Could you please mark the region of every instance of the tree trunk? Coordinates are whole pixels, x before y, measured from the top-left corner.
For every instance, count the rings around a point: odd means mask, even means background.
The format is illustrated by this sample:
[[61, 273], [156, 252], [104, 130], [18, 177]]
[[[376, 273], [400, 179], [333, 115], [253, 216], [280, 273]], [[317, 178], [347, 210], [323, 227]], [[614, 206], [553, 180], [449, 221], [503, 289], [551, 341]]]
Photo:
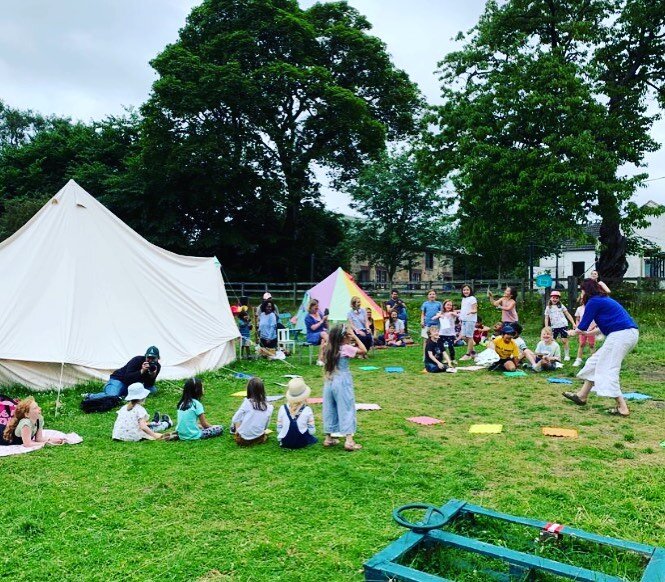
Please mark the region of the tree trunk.
[[609, 283], [621, 283], [628, 268], [628, 263], [626, 259], [627, 241], [626, 237], [621, 233], [618, 222], [614, 220], [603, 218], [600, 229], [599, 239], [601, 246], [601, 250], [596, 267], [599, 273], [600, 279]]

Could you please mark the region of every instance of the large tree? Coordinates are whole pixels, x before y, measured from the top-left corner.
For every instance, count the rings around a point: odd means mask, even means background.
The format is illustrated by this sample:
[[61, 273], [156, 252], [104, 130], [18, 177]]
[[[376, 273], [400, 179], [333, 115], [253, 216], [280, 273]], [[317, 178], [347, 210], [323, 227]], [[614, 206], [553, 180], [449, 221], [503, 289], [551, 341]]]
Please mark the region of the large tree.
[[[420, 103], [417, 90], [404, 73], [394, 67], [382, 41], [368, 34], [369, 22], [345, 2], [328, 3], [301, 10], [296, 0], [206, 0], [190, 14], [177, 42], [169, 46], [151, 62], [159, 76], [143, 112], [145, 118], [142, 159], [137, 162], [148, 174], [145, 198], [166, 206], [180, 218], [176, 224], [191, 238], [229, 236], [225, 243], [236, 243], [235, 252], [244, 253], [249, 264], [258, 250], [271, 254], [265, 266], [276, 274], [298, 276], [308, 272], [310, 253], [335, 243], [335, 232], [316, 223], [319, 206], [319, 185], [312, 171], [315, 166], [326, 168], [340, 182], [354, 175], [367, 160], [384, 150], [385, 140], [414, 130], [414, 115]], [[251, 243], [242, 235], [244, 223], [253, 225]]]
[[575, 232], [592, 214], [601, 217], [601, 252], [598, 268], [606, 279], [621, 279], [627, 267], [625, 256], [628, 236], [654, 211], [650, 208], [638, 208], [630, 199], [647, 174], [622, 175], [623, 165], [642, 166], [645, 154], [659, 147], [649, 135], [655, 116], [646, 112], [650, 97], [664, 103], [665, 63], [665, 2], [645, 0], [507, 0], [502, 2], [490, 1], [478, 24], [471, 30], [463, 48], [446, 56], [440, 64], [444, 104], [434, 109], [430, 121], [436, 129], [426, 135], [422, 155], [423, 169], [433, 181], [451, 179], [459, 205], [460, 231], [471, 251], [506, 262], [523, 257], [530, 241], [535, 242], [538, 256], [550, 255], [559, 241]]
[[362, 216], [352, 222], [352, 234], [350, 238], [356, 257], [368, 260], [371, 265], [379, 265], [386, 269], [391, 286], [396, 271], [401, 268], [409, 268], [425, 250], [443, 252], [446, 242], [448, 227], [440, 194], [433, 188], [423, 184], [415, 165], [413, 154], [407, 150], [383, 154], [377, 162], [368, 165], [348, 190], [352, 197], [351, 206]]

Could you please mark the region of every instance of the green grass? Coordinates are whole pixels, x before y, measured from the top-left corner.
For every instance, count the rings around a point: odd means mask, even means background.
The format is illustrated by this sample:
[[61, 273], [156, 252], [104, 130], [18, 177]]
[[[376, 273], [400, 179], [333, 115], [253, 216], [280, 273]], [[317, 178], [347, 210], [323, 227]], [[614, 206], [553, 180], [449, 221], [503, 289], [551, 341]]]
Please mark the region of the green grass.
[[[77, 446], [53, 447], [0, 461], [3, 498], [0, 526], [5, 534], [5, 550], [0, 558], [0, 571], [6, 579], [108, 580], [362, 580], [362, 563], [404, 532], [390, 518], [393, 507], [418, 501], [441, 504], [453, 497], [502, 511], [571, 525], [588, 531], [665, 547], [665, 449], [658, 444], [665, 439], [664, 409], [653, 402], [632, 403], [629, 419], [612, 418], [602, 413], [610, 401], [594, 397], [586, 408], [576, 407], [559, 396], [565, 386], [547, 383], [545, 374], [513, 379], [485, 372], [421, 375], [420, 346], [406, 349], [377, 351], [371, 364], [405, 366], [406, 373], [363, 372], [353, 363], [357, 402], [378, 402], [384, 410], [358, 413], [360, 452], [352, 453], [317, 446], [301, 451], [281, 451], [272, 435], [269, 444], [252, 449], [239, 449], [228, 436], [194, 443], [174, 442], [113, 443], [110, 438], [115, 413], [84, 415], [77, 408], [83, 388], [66, 392], [61, 415], [54, 419], [54, 393], [38, 394], [48, 427], [81, 433], [85, 441]], [[625, 360], [623, 386], [665, 400], [665, 342], [657, 322], [643, 329], [638, 349]], [[227, 424], [240, 400], [229, 395], [244, 388], [244, 382], [223, 371], [204, 375], [206, 413], [210, 421]], [[322, 391], [322, 369], [297, 363], [294, 371], [281, 362], [237, 362], [232, 368], [264, 377], [270, 394], [281, 393], [282, 374], [301, 373], [318, 397]], [[161, 383], [159, 395], [149, 398], [147, 409], [173, 413], [180, 393], [179, 383]], [[578, 428], [578, 440], [559, 440], [541, 436], [541, 426]], [[470, 423], [503, 423], [504, 433], [496, 435], [468, 435]], [[445, 419], [445, 424], [427, 427], [406, 422], [405, 416], [429, 415]], [[435, 556], [420, 558], [423, 566], [437, 573], [448, 566]], [[584, 565], [603, 565], [608, 558], [590, 556]], [[527, 342], [534, 344], [536, 325], [527, 329]], [[320, 406], [314, 406], [320, 435]], [[569, 365], [560, 375], [574, 377]], [[631, 580], [630, 563], [623, 572]]]

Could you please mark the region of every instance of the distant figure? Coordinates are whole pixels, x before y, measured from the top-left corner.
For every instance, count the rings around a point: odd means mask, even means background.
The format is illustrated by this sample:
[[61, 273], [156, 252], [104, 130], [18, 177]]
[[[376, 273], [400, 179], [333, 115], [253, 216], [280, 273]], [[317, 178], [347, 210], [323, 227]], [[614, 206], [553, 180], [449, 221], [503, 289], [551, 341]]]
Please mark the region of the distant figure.
[[392, 289], [391, 294], [391, 299], [386, 302], [387, 311], [396, 310], [398, 315], [398, 319], [404, 323], [404, 334], [408, 334], [408, 311], [406, 305], [403, 300], [399, 298], [399, 294], [397, 289]]
[[320, 347], [316, 364], [319, 366], [324, 366], [323, 357], [324, 351], [327, 345], [328, 339], [328, 313], [322, 313], [319, 309], [319, 303], [317, 299], [312, 299], [309, 304], [307, 314], [305, 318], [306, 334], [306, 343], [313, 345], [319, 345]]
[[108, 396], [125, 397], [128, 393], [128, 387], [132, 384], [139, 382], [152, 394], [158, 392], [155, 383], [156, 379], [161, 369], [159, 361], [160, 354], [157, 346], [150, 346], [146, 351], [145, 356], [134, 356], [126, 365], [112, 373], [109, 380], [100, 393], [86, 394], [85, 400], [93, 400], [103, 398]]
[[498, 299], [494, 300], [492, 292], [488, 290], [487, 294], [492, 304], [493, 305], [502, 311], [501, 318], [503, 323], [513, 323], [518, 321], [518, 316], [516, 310], [516, 291], [514, 287], [507, 286], [502, 297]]
[[474, 295], [473, 290], [470, 285], [466, 284], [462, 286], [462, 296], [461, 307], [459, 313], [459, 318], [461, 322], [461, 330], [460, 335], [467, 344], [467, 353], [460, 358], [460, 360], [470, 360], [476, 355], [474, 341], [473, 337], [477, 320], [478, 304], [477, 300]]
[[570, 352], [568, 334], [568, 326], [567, 319], [575, 327], [575, 323], [567, 308], [560, 302], [560, 292], [557, 290], [553, 290], [550, 295], [550, 299], [544, 313], [544, 327], [552, 327], [553, 336], [555, 340], [560, 336], [564, 349], [564, 361], [570, 361]]
[[275, 311], [275, 305], [269, 300], [262, 305], [258, 323], [258, 328], [259, 342], [262, 348], [275, 349], [277, 346], [277, 331], [278, 317]]
[[367, 311], [361, 307], [361, 301], [359, 296], [353, 296], [350, 303], [351, 309], [347, 315], [348, 324], [353, 330], [354, 334], [362, 343], [366, 349], [362, 353], [360, 357], [366, 357], [367, 350], [371, 348], [373, 340], [368, 319]]

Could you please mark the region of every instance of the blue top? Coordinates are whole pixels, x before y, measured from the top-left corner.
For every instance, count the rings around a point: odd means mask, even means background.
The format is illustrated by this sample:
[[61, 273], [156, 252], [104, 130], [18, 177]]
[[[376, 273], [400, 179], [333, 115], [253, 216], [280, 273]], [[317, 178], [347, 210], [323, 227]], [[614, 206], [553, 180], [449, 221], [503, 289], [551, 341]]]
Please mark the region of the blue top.
[[312, 326], [318, 324], [323, 318], [323, 314], [319, 311], [318, 313], [319, 319], [317, 319], [312, 315], [308, 313], [305, 318], [306, 334], [306, 339], [307, 343], [311, 343], [315, 344], [320, 341], [320, 335], [322, 331], [327, 331], [327, 324], [325, 323], [316, 329], [312, 329]]
[[202, 403], [195, 399], [193, 399], [190, 407], [186, 410], [177, 409], [177, 419], [178, 423], [176, 429], [180, 440], [193, 440], [200, 439], [202, 432], [198, 424], [198, 417], [205, 412]]
[[277, 317], [274, 312], [269, 313], [261, 313], [259, 317], [258, 327], [260, 339], [261, 338], [268, 340], [276, 339], [277, 335]]
[[606, 336], [613, 332], [634, 328], [637, 330], [638, 326], [628, 313], [618, 302], [611, 298], [606, 296], [593, 296], [586, 303], [583, 317], [578, 326], [578, 328], [584, 331], [588, 330], [590, 324], [594, 321], [602, 333]]
[[424, 314], [424, 322], [426, 327], [434, 326], [439, 327], [440, 325], [439, 319], [432, 319], [434, 315], [442, 311], [443, 307], [441, 302], [437, 301], [426, 301], [421, 305], [421, 310]]
[[248, 339], [250, 338], [250, 332], [251, 324], [242, 320], [242, 319], [238, 318], [237, 323], [241, 337]]
[[360, 308], [357, 312], [353, 310], [350, 310], [347, 315], [347, 317], [351, 322], [354, 328], [355, 329], [366, 330], [367, 328], [366, 324], [367, 320], [367, 314], [365, 308]]

